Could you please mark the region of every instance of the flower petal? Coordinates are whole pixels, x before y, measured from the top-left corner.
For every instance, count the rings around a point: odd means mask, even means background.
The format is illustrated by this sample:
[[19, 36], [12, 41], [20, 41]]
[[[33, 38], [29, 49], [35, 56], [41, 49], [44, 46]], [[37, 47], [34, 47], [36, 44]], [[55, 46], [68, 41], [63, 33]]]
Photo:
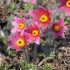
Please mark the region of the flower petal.
[[62, 5], [64, 6], [60, 6], [59, 9], [60, 10], [65, 12], [67, 16], [70, 16], [70, 8], [66, 7], [68, 6]]

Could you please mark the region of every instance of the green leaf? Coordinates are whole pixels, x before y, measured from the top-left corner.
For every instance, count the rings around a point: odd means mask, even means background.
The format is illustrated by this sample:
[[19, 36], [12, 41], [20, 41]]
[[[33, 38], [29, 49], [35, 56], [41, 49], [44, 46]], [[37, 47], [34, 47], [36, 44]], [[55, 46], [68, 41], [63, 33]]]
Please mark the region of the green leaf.
[[55, 53], [53, 52], [51, 52], [49, 56], [48, 55], [47, 59], [53, 59], [55, 57]]
[[28, 12], [28, 11], [33, 9], [33, 5], [30, 3], [25, 3], [24, 6], [24, 11], [27, 12]]
[[37, 67], [35, 65], [26, 63], [22, 63], [21, 65], [21, 69], [24, 70], [29, 70], [29, 69], [33, 70], [37, 70]]
[[53, 70], [51, 66], [47, 64], [43, 65], [43, 70]]
[[2, 65], [0, 68], [0, 70], [6, 70], [6, 65]]

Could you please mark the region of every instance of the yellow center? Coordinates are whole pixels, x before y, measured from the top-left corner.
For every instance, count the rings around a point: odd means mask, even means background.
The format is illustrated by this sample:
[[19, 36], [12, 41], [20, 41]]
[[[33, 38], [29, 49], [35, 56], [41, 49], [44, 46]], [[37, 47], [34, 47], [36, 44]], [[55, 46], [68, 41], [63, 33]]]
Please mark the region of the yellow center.
[[37, 30], [33, 30], [32, 33], [33, 36], [37, 36], [39, 31]]
[[18, 46], [23, 47], [25, 45], [25, 41], [22, 39], [18, 39], [16, 43]]
[[66, 2], [66, 6], [70, 8], [70, 0], [69, 0]]
[[40, 18], [40, 21], [43, 22], [47, 22], [48, 18], [46, 15], [42, 15]]
[[25, 26], [23, 23], [19, 23], [18, 26], [18, 28], [22, 30]]
[[58, 31], [60, 29], [58, 25], [55, 25], [54, 28], [55, 31]]

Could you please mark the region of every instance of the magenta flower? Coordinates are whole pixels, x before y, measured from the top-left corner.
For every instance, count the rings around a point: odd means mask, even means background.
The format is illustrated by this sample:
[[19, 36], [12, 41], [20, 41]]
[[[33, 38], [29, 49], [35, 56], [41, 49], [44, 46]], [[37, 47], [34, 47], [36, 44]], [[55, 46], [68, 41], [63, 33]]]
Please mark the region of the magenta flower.
[[50, 13], [49, 10], [42, 8], [44, 7], [39, 6], [39, 8], [35, 10], [29, 12], [29, 16], [30, 14], [33, 18], [33, 20], [37, 22], [38, 26], [43, 27], [41, 28], [46, 29], [48, 25], [51, 21]]
[[22, 0], [25, 2], [29, 3], [36, 4], [36, 0]]
[[70, 17], [70, 0], [60, 0], [58, 1], [62, 4], [59, 6], [59, 10], [64, 11], [68, 17], [69, 15]]
[[8, 39], [9, 39], [9, 46], [7, 46], [11, 49], [15, 49], [17, 52], [22, 50], [22, 49], [26, 47], [27, 41], [27, 36], [25, 35], [21, 36], [20, 33], [16, 33], [12, 35], [10, 35]]
[[50, 24], [48, 28], [48, 31], [52, 33], [53, 40], [54, 39], [59, 37], [64, 38], [65, 38], [64, 32], [65, 32], [67, 28], [64, 24], [64, 18], [63, 18], [59, 20]]
[[31, 42], [34, 43], [39, 44], [40, 40], [40, 30], [37, 25], [30, 25], [25, 31], [25, 32], [28, 36], [29, 37], [28, 40], [30, 44]]
[[11, 31], [12, 33], [21, 32], [21, 34], [23, 34], [25, 29], [26, 29], [25, 20], [25, 18], [22, 18], [22, 19], [15, 16], [12, 24], [14, 26], [12, 30]]

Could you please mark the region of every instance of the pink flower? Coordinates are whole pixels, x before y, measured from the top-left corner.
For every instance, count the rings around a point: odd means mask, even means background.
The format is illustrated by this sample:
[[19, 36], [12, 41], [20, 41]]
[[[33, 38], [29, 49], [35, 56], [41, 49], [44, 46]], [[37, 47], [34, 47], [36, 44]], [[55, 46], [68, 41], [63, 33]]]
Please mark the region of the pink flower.
[[62, 4], [59, 6], [59, 10], [64, 11], [68, 17], [69, 15], [70, 17], [70, 0], [60, 0], [58, 1]]
[[32, 16], [34, 21], [37, 21], [38, 26], [43, 27], [41, 28], [46, 29], [48, 25], [51, 21], [50, 14], [49, 10], [42, 8], [44, 7], [39, 6], [39, 8], [35, 10], [29, 12], [29, 16], [30, 14]]
[[25, 2], [29, 3], [36, 4], [36, 0], [22, 0]]
[[49, 28], [48, 26], [48, 31], [52, 33], [53, 40], [54, 39], [59, 37], [64, 38], [65, 38], [64, 32], [68, 29], [67, 28], [64, 24], [64, 18], [63, 18], [59, 20], [50, 24]]
[[22, 50], [22, 49], [26, 47], [27, 41], [27, 36], [25, 35], [21, 36], [20, 33], [16, 33], [14, 34], [9, 36], [8, 41], [9, 39], [9, 43], [10, 42], [8, 47], [12, 49], [15, 49], [17, 52]]
[[28, 41], [31, 43], [32, 42], [38, 44], [39, 44], [40, 38], [40, 30], [37, 25], [30, 25], [25, 31], [25, 32], [28, 36], [29, 37]]
[[11, 31], [12, 33], [21, 32], [21, 34], [23, 34], [25, 29], [26, 29], [25, 20], [25, 18], [22, 18], [22, 19], [15, 16], [12, 24], [14, 26], [12, 30]]

